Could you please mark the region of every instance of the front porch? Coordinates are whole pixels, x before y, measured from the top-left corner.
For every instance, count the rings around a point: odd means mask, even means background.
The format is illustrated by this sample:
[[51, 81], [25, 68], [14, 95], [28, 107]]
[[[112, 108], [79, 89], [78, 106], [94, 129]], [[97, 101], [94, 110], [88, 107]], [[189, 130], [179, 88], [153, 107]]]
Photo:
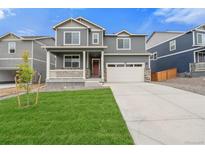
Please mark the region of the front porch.
[[200, 51], [194, 52], [194, 63], [190, 63], [190, 72], [205, 72], [205, 49], [204, 51]]
[[[51, 51], [47, 51], [47, 82], [99, 82], [104, 82], [104, 51], [94, 50], [96, 51], [88, 50], [82, 50], [84, 51], [76, 50], [55, 50], [53, 51], [49, 50]], [[56, 58], [55, 67], [51, 68], [50, 65], [50, 54], [54, 54]]]

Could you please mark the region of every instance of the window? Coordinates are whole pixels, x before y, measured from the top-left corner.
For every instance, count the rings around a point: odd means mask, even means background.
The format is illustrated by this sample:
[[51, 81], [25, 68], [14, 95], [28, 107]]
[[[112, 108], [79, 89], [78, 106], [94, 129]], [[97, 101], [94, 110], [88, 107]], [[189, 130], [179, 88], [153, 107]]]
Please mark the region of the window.
[[176, 50], [176, 40], [173, 40], [169, 42], [169, 50], [171, 51]]
[[8, 51], [10, 54], [14, 54], [16, 51], [16, 42], [8, 42]]
[[150, 59], [153, 60], [157, 60], [157, 52], [155, 52], [151, 55]]
[[205, 43], [205, 34], [201, 33], [197, 33], [197, 44], [200, 45]]
[[92, 36], [92, 44], [99, 44], [99, 33], [93, 33]]
[[130, 45], [131, 47], [131, 42], [130, 38], [118, 38], [117, 41], [117, 50], [130, 50], [131, 49]]
[[80, 68], [80, 55], [64, 55], [64, 68]]
[[69, 32], [64, 32], [64, 45], [80, 45], [80, 32], [78, 31], [73, 31]]

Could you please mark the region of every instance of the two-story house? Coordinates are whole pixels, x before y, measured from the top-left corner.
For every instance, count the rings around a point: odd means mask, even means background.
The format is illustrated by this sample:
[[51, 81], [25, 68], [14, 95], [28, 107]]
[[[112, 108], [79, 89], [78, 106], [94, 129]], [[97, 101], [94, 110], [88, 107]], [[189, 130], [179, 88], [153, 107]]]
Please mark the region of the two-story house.
[[[29, 63], [36, 73], [40, 73], [42, 76], [42, 81], [45, 81], [46, 77], [46, 56], [47, 56], [46, 52], [47, 51], [40, 47], [42, 46], [49, 45], [54, 45], [54, 38], [45, 36], [18, 36], [12, 33], [8, 33], [1, 36], [0, 37], [0, 83], [14, 82], [14, 78], [16, 74], [16, 71], [18, 67], [18, 64], [20, 64], [23, 62], [22, 59], [22, 55], [24, 51], [30, 52], [29, 53]], [[51, 68], [54, 68], [55, 64], [55, 57], [51, 55]], [[34, 78], [34, 82], [36, 79], [38, 78]]]
[[[77, 19], [70, 18], [66, 20], [61, 22], [53, 27], [55, 34], [55, 46], [43, 46], [47, 51], [47, 84], [52, 83], [61, 84], [65, 86], [76, 85], [83, 86], [90, 82], [126, 82], [133, 81], [131, 82], [144, 81], [144, 77], [149, 78], [149, 58], [150, 54], [146, 52], [145, 47], [146, 35], [142, 34], [132, 34], [124, 30], [118, 33], [114, 34], [105, 34], [105, 28], [102, 27], [82, 17], [75, 18]], [[52, 69], [50, 66], [50, 57], [49, 59], [51, 53], [56, 56], [56, 67]]]
[[[187, 73], [189, 73], [193, 76], [198, 76], [205, 75], [205, 25], [201, 25], [181, 34], [169, 38], [159, 42], [159, 43], [153, 45], [149, 45], [149, 48], [147, 48], [147, 51], [152, 53], [151, 64], [151, 68], [152, 72], [155, 72], [164, 70], [172, 68], [177, 68], [178, 73], [183, 76]], [[151, 37], [146, 44], [149, 44], [149, 40], [153, 40]], [[155, 42], [157, 41], [153, 41], [151, 42]], [[153, 35], [150, 36], [153, 37]]]

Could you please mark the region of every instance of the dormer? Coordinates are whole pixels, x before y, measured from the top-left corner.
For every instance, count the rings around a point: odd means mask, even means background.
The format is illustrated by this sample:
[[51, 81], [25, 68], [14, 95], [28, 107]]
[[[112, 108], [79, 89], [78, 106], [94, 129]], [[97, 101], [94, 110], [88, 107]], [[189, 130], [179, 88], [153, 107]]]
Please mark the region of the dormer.
[[58, 46], [88, 46], [89, 44], [89, 33], [90, 27], [83, 23], [75, 19], [71, 18], [68, 19], [54, 26], [53, 28], [55, 31], [55, 45]]

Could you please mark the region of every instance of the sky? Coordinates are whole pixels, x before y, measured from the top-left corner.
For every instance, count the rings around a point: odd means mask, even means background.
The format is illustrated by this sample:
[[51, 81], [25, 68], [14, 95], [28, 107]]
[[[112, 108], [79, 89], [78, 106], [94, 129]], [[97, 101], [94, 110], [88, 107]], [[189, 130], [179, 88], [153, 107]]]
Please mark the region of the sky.
[[199, 25], [205, 23], [205, 9], [190, 9], [192, 8], [172, 9], [167, 8], [162, 9], [156, 8], [158, 9], [144, 9], [146, 8], [140, 9], [136, 8], [136, 9], [127, 8], [127, 9], [97, 9], [76, 8], [54, 9], [44, 9], [0, 9], [0, 36], [8, 32], [12, 32], [18, 35], [39, 35], [54, 36], [54, 32], [52, 27], [58, 23], [70, 17], [76, 17], [81, 16], [105, 28], [106, 29], [106, 33], [110, 34], [118, 32], [124, 29], [132, 33], [142, 34], [146, 34], [150, 35], [154, 31], [186, 31]]

